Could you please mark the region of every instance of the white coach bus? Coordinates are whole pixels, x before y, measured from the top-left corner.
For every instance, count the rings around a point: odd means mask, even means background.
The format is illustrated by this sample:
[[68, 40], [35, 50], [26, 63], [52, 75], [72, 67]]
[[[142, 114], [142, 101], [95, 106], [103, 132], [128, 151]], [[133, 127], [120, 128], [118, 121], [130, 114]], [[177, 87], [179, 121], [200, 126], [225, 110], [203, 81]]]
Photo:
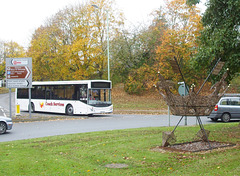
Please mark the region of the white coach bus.
[[[81, 114], [86, 115], [90, 115], [104, 113], [113, 113], [113, 106], [111, 102], [111, 81], [101, 80], [82, 80], [80, 81], [57, 81], [35, 82], [32, 83], [31, 94], [31, 111], [43, 112], [60, 113], [65, 113], [68, 115]], [[29, 111], [29, 89], [25, 88], [17, 88], [16, 91], [16, 104], [20, 106], [20, 110], [25, 111]]]

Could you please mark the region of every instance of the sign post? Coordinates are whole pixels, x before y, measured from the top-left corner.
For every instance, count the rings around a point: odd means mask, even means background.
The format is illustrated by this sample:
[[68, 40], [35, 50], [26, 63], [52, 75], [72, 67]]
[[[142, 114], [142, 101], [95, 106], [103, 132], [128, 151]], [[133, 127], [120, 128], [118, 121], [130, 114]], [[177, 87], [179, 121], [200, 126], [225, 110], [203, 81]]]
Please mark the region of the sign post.
[[6, 87], [9, 88], [9, 93], [10, 99], [9, 97], [10, 104], [9, 102], [10, 115], [10, 119], [11, 117], [11, 88], [29, 88], [29, 114], [31, 119], [31, 97], [32, 79], [32, 58], [6, 58]]
[[[189, 90], [188, 92], [189, 89], [185, 82], [178, 82], [179, 85], [180, 83], [179, 89], [178, 87], [178, 91], [181, 96], [185, 96], [189, 94]], [[185, 126], [187, 126], [187, 116], [185, 116]]]

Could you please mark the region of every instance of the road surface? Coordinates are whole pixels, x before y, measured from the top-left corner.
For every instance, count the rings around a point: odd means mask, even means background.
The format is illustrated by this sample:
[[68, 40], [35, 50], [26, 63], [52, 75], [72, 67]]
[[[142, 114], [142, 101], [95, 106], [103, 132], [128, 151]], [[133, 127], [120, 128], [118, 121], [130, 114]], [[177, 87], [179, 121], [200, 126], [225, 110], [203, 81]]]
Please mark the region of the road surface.
[[[9, 117], [9, 93], [5, 94], [0, 94], [0, 116], [5, 116]], [[14, 106], [15, 99], [14, 101], [15, 97], [14, 98], [15, 94], [13, 93], [11, 93], [11, 97], [12, 107], [11, 105], [12, 109], [12, 112], [15, 112], [15, 104]]]
[[[77, 119], [67, 120], [45, 121], [40, 122], [22, 123], [14, 123], [13, 129], [9, 131], [5, 134], [0, 136], [0, 142], [26, 139], [51, 136], [79, 133], [98, 131], [112, 130], [121, 129], [138, 128], [143, 127], [155, 127], [168, 126], [168, 115], [112, 115], [101, 115], [89, 118], [80, 118], [74, 117]], [[180, 118], [181, 117], [175, 116], [171, 116], [171, 126], [175, 126]], [[188, 117], [188, 125], [196, 125], [196, 117]], [[203, 124], [212, 123], [210, 120], [205, 117], [202, 117]], [[180, 126], [184, 126], [184, 119], [180, 124]]]
[[[70, 134], [79, 133], [89, 132], [110, 130], [125, 129], [133, 128], [150, 127], [156, 127], [169, 126], [169, 120], [168, 115], [122, 115], [113, 114], [109, 115], [99, 115], [92, 117], [86, 118], [82, 118], [82, 116], [75, 116], [71, 119], [65, 120], [58, 120], [37, 122], [23, 123], [14, 123], [13, 129], [9, 131], [5, 134], [0, 136], [0, 142], [19, 140], [34, 138], [45, 137], [50, 136]], [[9, 113], [9, 94], [2, 94], [0, 97], [0, 105], [2, 110], [7, 116]], [[171, 116], [170, 121], [170, 126], [175, 126], [181, 117], [177, 116]], [[188, 117], [187, 125], [196, 125], [196, 117]], [[206, 117], [201, 117], [203, 124], [214, 123]], [[179, 126], [185, 125], [185, 121], [183, 119]], [[12, 109], [14, 109], [14, 97], [12, 99]], [[55, 113], [51, 115], [57, 116]], [[47, 114], [40, 114], [43, 115], [49, 115]], [[12, 111], [15, 113], [15, 110]], [[13, 97], [15, 96], [12, 94]]]

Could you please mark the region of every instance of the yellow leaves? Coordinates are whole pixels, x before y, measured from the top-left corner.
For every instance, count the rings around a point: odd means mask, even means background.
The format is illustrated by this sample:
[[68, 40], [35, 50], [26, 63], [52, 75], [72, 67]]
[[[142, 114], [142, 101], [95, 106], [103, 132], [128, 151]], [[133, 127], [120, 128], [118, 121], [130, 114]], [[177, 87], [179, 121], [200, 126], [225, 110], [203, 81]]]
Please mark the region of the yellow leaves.
[[[106, 12], [108, 11], [111, 18], [109, 24], [112, 36], [117, 28], [117, 26], [121, 24], [121, 19], [118, 18], [117, 12], [112, 9], [112, 1], [106, 0], [96, 0], [80, 5], [68, 7], [60, 11], [47, 21], [46, 25], [39, 27], [34, 33], [29, 51], [30, 56], [33, 58], [33, 64], [34, 80], [61, 80], [84, 79], [103, 79], [103, 76], [107, 69], [106, 43], [106, 19], [107, 15]], [[92, 4], [99, 6], [99, 9], [93, 9]], [[113, 17], [113, 10], [115, 15]]]
[[168, 60], [176, 57], [178, 61], [183, 60], [184, 63], [189, 63], [190, 58], [196, 53], [197, 43], [197, 38], [200, 34], [201, 29], [202, 31], [202, 26], [200, 21], [201, 17], [200, 18], [199, 11], [194, 7], [190, 7], [187, 5], [185, 0], [174, 0], [167, 3], [166, 16], [168, 20], [168, 27], [163, 33], [162, 37], [160, 38], [161, 44], [157, 47], [156, 51], [158, 55], [159, 69], [164, 76], [170, 77], [175, 77], [172, 71], [169, 72], [169, 70], [172, 70], [169, 64]]
[[18, 43], [12, 41], [10, 42], [4, 43], [4, 53], [6, 58], [13, 58], [22, 57], [26, 57], [26, 52], [23, 47], [18, 44]]

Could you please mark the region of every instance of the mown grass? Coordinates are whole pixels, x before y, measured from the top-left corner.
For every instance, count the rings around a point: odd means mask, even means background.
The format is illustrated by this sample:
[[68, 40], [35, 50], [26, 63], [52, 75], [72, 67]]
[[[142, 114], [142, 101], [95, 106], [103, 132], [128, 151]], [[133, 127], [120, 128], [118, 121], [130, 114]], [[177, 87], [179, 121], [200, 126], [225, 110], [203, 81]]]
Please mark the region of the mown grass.
[[[233, 148], [214, 150], [210, 152], [196, 153], [187, 153], [155, 152], [151, 149], [157, 146], [161, 145], [162, 132], [172, 130], [172, 128], [166, 127], [133, 129], [86, 133], [58, 136], [35, 139], [0, 143], [0, 165], [1, 175], [112, 175], [203, 175], [238, 175], [240, 171], [239, 161], [240, 157], [239, 143], [240, 129], [238, 123], [230, 123], [226, 124], [218, 123], [219, 124], [206, 125], [205, 128], [211, 131], [210, 140], [235, 143], [237, 146]], [[182, 142], [192, 140], [200, 127], [178, 127], [176, 134], [178, 141]], [[120, 169], [114, 168], [106, 168], [105, 164], [120, 163], [125, 164], [129, 167]]]

